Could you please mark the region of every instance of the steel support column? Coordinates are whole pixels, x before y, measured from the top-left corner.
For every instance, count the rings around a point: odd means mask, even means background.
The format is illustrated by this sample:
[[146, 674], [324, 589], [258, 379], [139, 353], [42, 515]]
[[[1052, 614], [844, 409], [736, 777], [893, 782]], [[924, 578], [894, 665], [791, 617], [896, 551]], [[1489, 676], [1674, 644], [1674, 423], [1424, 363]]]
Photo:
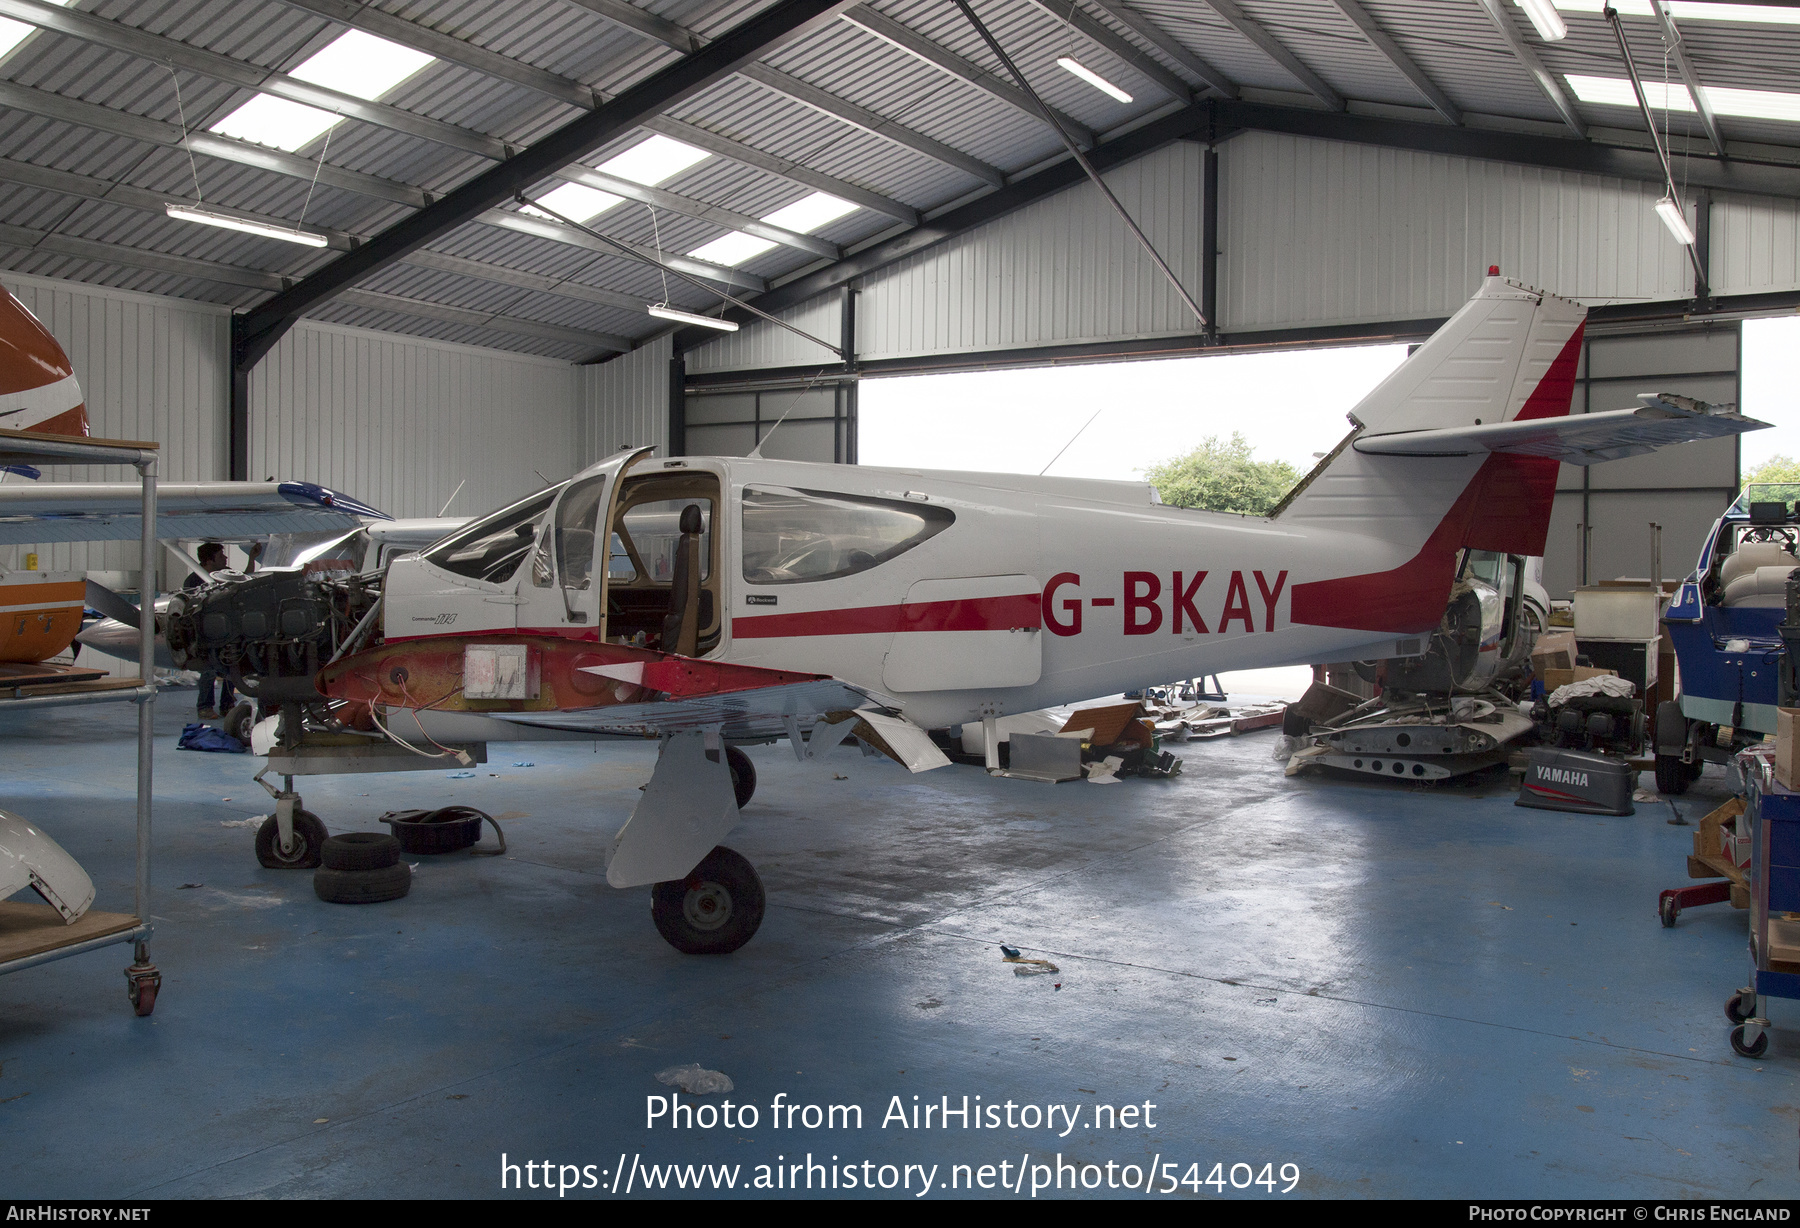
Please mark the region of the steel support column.
[[1217, 296], [1219, 241], [1218, 213], [1219, 209], [1219, 156], [1216, 146], [1208, 145], [1203, 156], [1201, 308], [1206, 320], [1205, 333], [1209, 340], [1216, 340], [1219, 333], [1218, 301]]
[[686, 378], [685, 359], [679, 351], [671, 357], [669, 368], [668, 414], [668, 456], [675, 457], [686, 455], [686, 429], [685, 396]]

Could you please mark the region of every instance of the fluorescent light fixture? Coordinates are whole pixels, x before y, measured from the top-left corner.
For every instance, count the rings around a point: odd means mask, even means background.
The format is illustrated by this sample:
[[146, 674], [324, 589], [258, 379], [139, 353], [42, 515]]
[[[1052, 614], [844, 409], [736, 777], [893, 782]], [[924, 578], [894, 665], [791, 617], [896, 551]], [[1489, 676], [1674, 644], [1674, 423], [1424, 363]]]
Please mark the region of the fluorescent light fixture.
[[856, 210], [857, 205], [822, 192], [813, 192], [793, 203], [764, 216], [761, 220], [769, 224], [800, 233], [809, 234]]
[[1541, 38], [1545, 41], [1559, 41], [1567, 36], [1567, 27], [1552, 0], [1517, 0]]
[[[1715, 114], [1777, 121], [1800, 122], [1800, 93], [1711, 86], [1702, 89]], [[1565, 78], [1580, 101], [1636, 108], [1636, 99], [1629, 79], [1568, 74]], [[1697, 109], [1684, 85], [1644, 82], [1645, 97], [1650, 106], [1671, 111], [1693, 112]]]
[[[1710, 2], [1706, 0], [1668, 0], [1667, 9], [1678, 22], [1705, 21], [1782, 25], [1800, 25], [1800, 9], [1767, 5]], [[1563, 12], [1601, 14], [1608, 0], [1555, 0], [1555, 8]], [[1612, 5], [1622, 16], [1648, 18], [1655, 16], [1648, 0], [1612, 0]], [[1515, 0], [1522, 8], [1525, 0]]]
[[691, 257], [726, 267], [735, 267], [771, 250], [777, 246], [775, 242], [746, 234], [742, 232], [733, 231], [689, 252]]
[[662, 135], [654, 136], [600, 164], [597, 169], [608, 174], [648, 186], [658, 185], [712, 156], [706, 151]]
[[1697, 239], [1688, 224], [1678, 203], [1671, 196], [1666, 196], [1656, 203], [1655, 210], [1676, 240], [1684, 246], [1693, 246]]
[[[9, 19], [0, 18], [0, 60], [2, 60], [39, 28], [30, 24]], [[65, 8], [72, 0], [48, 0], [48, 2]]]
[[[433, 57], [357, 30], [350, 30], [290, 71], [292, 77], [364, 99], [375, 100], [429, 64]], [[266, 94], [258, 94], [213, 125], [210, 131], [289, 152], [296, 152], [336, 124], [341, 117], [330, 111]]]
[[200, 208], [168, 202], [164, 207], [169, 217], [318, 248], [326, 247], [329, 241], [324, 235], [245, 219]]
[[676, 309], [664, 304], [648, 304], [646, 308], [648, 314], [654, 317], [700, 326], [727, 332], [737, 332], [740, 326], [735, 322]]
[[[564, 184], [538, 198], [546, 205], [566, 217], [585, 222], [620, 203], [621, 197], [580, 184]], [[542, 210], [526, 205], [522, 210], [527, 213], [556, 220]]]
[[1133, 96], [1083, 65], [1071, 57], [1065, 56], [1055, 60], [1058, 65], [1081, 80], [1122, 103], [1132, 103]]
[[374, 101], [434, 61], [432, 56], [353, 28], [288, 72], [291, 77], [365, 99]]

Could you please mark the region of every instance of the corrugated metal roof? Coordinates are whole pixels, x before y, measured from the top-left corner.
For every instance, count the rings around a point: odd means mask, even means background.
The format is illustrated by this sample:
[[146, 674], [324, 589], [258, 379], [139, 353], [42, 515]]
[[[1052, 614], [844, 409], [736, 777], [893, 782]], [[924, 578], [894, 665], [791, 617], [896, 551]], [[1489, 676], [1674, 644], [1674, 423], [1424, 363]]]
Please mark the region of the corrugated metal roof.
[[[766, 55], [764, 63], [897, 127], [892, 138], [874, 134], [735, 75], [672, 107], [669, 115], [746, 147], [926, 211], [981, 187], [969, 171], [907, 145], [908, 131], [1011, 174], [1060, 152], [1056, 136], [1038, 119], [844, 19]], [[369, 237], [405, 218], [411, 209], [374, 194], [204, 154], [17, 109], [0, 106], [0, 157], [235, 208]], [[555, 77], [610, 96], [675, 61], [678, 51], [570, 0], [374, 0], [378, 11]], [[1018, 0], [975, 0], [977, 11], [1047, 103], [1102, 134], [1169, 102], [1147, 65], [1204, 88], [1191, 68], [1111, 15], [1072, 3], [1135, 50], [1102, 49], [1049, 10]], [[134, 116], [202, 131], [252, 95], [248, 89], [60, 33], [38, 32], [0, 67], [0, 79], [34, 90], [19, 105], [53, 111], [59, 97], [106, 109], [129, 131]], [[1474, 0], [1361, 0], [1370, 14], [1453, 102], [1475, 115], [1561, 123], [1555, 110]], [[0, 225], [293, 277], [332, 259], [332, 254], [170, 220], [146, 209], [0, 181]], [[85, 0], [82, 12], [269, 71], [288, 70], [338, 36], [344, 27], [299, 6], [264, 0]], [[1328, 0], [1238, 0], [1245, 13], [1352, 104], [1426, 105], [1417, 88]], [[440, 59], [392, 91], [384, 104], [524, 147], [568, 121], [579, 109], [556, 93]], [[636, 311], [405, 263], [372, 276], [364, 287], [470, 311], [501, 311], [521, 320], [644, 338], [663, 327]], [[430, 250], [650, 301], [664, 297], [662, 277], [638, 262], [475, 222], [435, 241]], [[339, 168], [442, 195], [494, 164], [459, 148], [361, 119], [346, 119], [301, 154]], [[1800, 93], [1800, 29], [1685, 21], [1686, 46], [1707, 84]], [[1202, 0], [1122, 0], [1243, 88], [1303, 97], [1304, 84]], [[0, 267], [241, 306], [259, 302], [265, 292], [130, 266], [38, 249], [0, 248]], [[816, 189], [717, 153], [662, 186], [694, 201], [760, 218]], [[592, 356], [552, 340], [339, 302], [319, 311], [322, 319], [573, 359]], [[1011, 77], [955, 7], [936, 0], [872, 0], [872, 9], [1010, 87]], [[628, 202], [595, 219], [604, 234], [676, 254], [724, 234], [720, 223]], [[1509, 3], [1505, 12], [1553, 72], [1622, 76], [1616, 44], [1596, 14], [1568, 14], [1569, 38], [1543, 45]], [[708, 39], [731, 29], [773, 0], [641, 0], [640, 8]], [[1783, 122], [1721, 116], [1727, 139], [1800, 149], [1800, 129]], [[891, 227], [891, 217], [862, 208], [822, 229], [819, 237], [844, 246]], [[1654, 23], [1627, 17], [1632, 48], [1647, 79], [1663, 79], [1664, 52]], [[1069, 52], [1134, 94], [1120, 104], [1054, 66]], [[815, 263], [814, 254], [782, 244], [743, 267], [770, 278]], [[1642, 130], [1634, 109], [1578, 103], [1583, 118], [1598, 129]], [[666, 297], [691, 307], [712, 307], [717, 298], [671, 278]], [[644, 139], [640, 130], [582, 159], [592, 166]], [[1702, 136], [1696, 117], [1674, 114], [1671, 131]]]

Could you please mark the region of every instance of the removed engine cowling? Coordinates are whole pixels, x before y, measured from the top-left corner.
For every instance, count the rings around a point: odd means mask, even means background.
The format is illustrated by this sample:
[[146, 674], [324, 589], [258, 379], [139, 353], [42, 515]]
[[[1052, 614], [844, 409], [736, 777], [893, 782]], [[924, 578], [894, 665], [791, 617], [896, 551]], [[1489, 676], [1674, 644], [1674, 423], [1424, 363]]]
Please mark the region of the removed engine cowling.
[[165, 634], [173, 660], [179, 668], [212, 670], [227, 676], [240, 690], [261, 700], [310, 702], [323, 698], [313, 681], [378, 597], [375, 585], [360, 578], [320, 579], [301, 570], [282, 570], [246, 576], [234, 575], [172, 597], [164, 620]]

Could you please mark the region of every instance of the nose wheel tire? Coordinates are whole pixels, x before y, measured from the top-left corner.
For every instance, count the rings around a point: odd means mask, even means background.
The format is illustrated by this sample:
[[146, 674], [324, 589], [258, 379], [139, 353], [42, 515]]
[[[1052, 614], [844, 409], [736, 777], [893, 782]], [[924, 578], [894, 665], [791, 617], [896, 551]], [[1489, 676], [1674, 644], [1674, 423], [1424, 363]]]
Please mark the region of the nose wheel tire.
[[679, 951], [688, 954], [725, 954], [739, 949], [755, 934], [763, 919], [765, 899], [762, 883], [752, 864], [734, 851], [719, 845], [684, 879], [657, 883], [651, 888], [653, 921], [660, 935]]
[[745, 752], [735, 747], [727, 747], [725, 752], [727, 764], [733, 786], [737, 807], [741, 810], [751, 799], [757, 786], [757, 777], [753, 763]]
[[297, 869], [317, 868], [321, 865], [322, 849], [328, 835], [324, 822], [310, 811], [296, 809], [293, 819], [293, 845], [287, 849], [281, 848], [278, 822], [273, 815], [269, 816], [257, 831], [256, 852], [258, 860], [264, 868]]

